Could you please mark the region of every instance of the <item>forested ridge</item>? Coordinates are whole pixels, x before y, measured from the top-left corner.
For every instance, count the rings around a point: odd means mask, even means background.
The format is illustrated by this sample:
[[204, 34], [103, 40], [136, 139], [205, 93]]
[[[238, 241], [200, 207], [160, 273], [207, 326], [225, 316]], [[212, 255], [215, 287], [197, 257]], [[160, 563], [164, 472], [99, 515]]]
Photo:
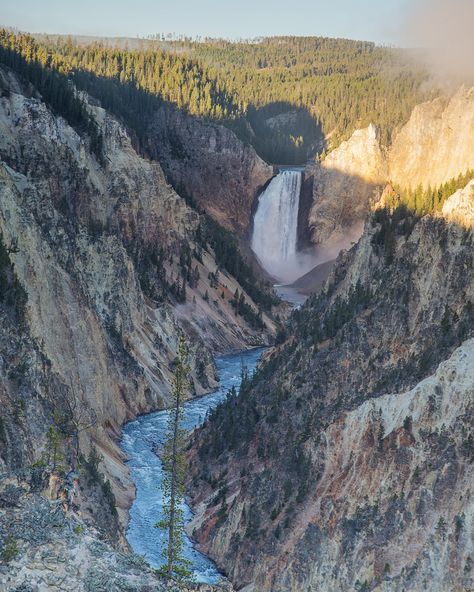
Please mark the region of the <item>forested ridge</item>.
[[349, 136], [355, 129], [373, 123], [381, 127], [383, 139], [389, 144], [392, 130], [407, 119], [414, 105], [426, 96], [420, 85], [426, 74], [413, 71], [408, 54], [405, 50], [381, 47], [369, 42], [319, 37], [272, 37], [253, 42], [232, 43], [224, 40], [210, 40], [202, 43], [176, 42], [177, 47], [184, 46], [190, 53], [216, 69], [218, 78], [223, 77], [232, 94], [238, 97], [252, 123], [276, 115], [289, 105], [304, 109], [321, 128], [325, 136], [331, 135], [328, 148], [334, 147]]
[[54, 54], [50, 52], [44, 47], [39, 46], [31, 36], [26, 34], [17, 35], [5, 29], [0, 29], [0, 63], [10, 68], [19, 74], [38, 91], [47, 105], [56, 113], [64, 117], [73, 128], [80, 134], [89, 136], [92, 149], [100, 159], [102, 148], [102, 138], [93, 119], [88, 112], [83, 102], [77, 95], [64, 70]]
[[185, 39], [163, 42], [158, 39], [132, 50], [98, 43], [80, 44], [69, 38], [30, 37], [3, 30], [0, 35], [2, 48], [14, 49], [29, 63], [33, 62], [74, 80], [77, 86], [100, 99], [103, 104], [123, 118], [143, 142], [147, 118], [164, 100], [192, 114], [218, 121], [234, 130], [241, 139], [252, 144], [266, 161], [292, 164], [301, 163], [318, 151], [334, 147], [358, 128], [374, 123], [380, 127], [382, 140], [389, 145], [393, 130], [407, 120], [414, 105], [428, 97], [429, 93], [423, 85], [427, 75], [414, 69], [405, 50], [380, 47], [368, 42], [312, 37], [274, 37], [252, 42], [231, 42], [223, 40], [194, 41]]

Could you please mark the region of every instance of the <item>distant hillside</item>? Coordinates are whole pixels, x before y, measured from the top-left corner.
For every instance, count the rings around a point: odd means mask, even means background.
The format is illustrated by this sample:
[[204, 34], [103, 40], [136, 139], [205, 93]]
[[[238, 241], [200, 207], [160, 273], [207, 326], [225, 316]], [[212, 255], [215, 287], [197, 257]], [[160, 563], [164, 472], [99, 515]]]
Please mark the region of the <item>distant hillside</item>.
[[114, 81], [129, 83], [133, 89], [139, 89], [188, 110], [192, 114], [219, 120], [229, 126], [244, 140], [252, 144], [266, 161], [291, 164], [304, 163], [308, 157], [337, 145], [356, 129], [373, 123], [380, 127], [383, 143], [390, 143], [393, 129], [407, 121], [414, 105], [427, 98], [429, 94], [422, 85], [426, 78], [426, 73], [413, 71], [413, 65], [406, 50], [380, 47], [368, 42], [318, 37], [274, 37], [254, 41], [232, 42], [224, 40], [195, 41], [188, 39], [175, 40], [163, 37], [152, 40], [116, 38], [95, 40], [89, 37], [36, 36], [37, 40], [44, 48], [51, 65], [59, 68], [74, 77], [83, 70]]

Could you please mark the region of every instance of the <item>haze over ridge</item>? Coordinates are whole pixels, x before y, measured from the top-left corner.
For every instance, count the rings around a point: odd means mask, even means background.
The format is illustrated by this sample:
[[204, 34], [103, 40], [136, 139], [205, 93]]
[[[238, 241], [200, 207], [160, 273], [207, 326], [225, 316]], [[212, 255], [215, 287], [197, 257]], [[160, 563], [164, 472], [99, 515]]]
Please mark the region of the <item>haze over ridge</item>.
[[416, 0], [405, 14], [405, 21], [402, 31], [402, 38], [408, 46], [423, 48], [416, 54], [430, 70], [437, 84], [474, 84], [474, 2], [470, 0]]

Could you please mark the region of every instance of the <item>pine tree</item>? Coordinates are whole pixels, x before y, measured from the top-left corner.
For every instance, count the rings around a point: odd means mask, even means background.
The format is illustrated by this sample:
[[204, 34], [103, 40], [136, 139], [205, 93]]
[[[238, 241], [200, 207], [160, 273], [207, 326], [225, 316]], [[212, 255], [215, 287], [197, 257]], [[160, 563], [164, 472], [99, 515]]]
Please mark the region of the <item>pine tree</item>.
[[178, 348], [178, 356], [173, 378], [172, 399], [172, 406], [169, 413], [167, 436], [162, 457], [164, 476], [162, 485], [164, 498], [164, 519], [157, 523], [157, 527], [166, 531], [168, 539], [167, 544], [163, 551], [165, 562], [159, 572], [168, 578], [191, 579], [190, 562], [183, 557], [184, 520], [183, 503], [185, 484], [186, 462], [184, 448], [186, 431], [182, 428], [184, 398], [188, 387], [189, 366], [187, 361], [188, 355], [186, 341], [181, 336]]

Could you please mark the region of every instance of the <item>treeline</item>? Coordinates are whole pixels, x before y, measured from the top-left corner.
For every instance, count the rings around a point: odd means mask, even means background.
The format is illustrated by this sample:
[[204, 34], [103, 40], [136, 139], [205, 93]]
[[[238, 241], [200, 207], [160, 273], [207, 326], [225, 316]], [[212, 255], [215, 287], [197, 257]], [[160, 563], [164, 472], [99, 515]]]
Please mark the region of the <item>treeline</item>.
[[216, 78], [204, 64], [179, 51], [175, 53], [151, 48], [140, 50], [131, 50], [110, 48], [100, 44], [84, 45], [76, 45], [69, 39], [46, 47], [49, 52], [53, 52], [61, 66], [71, 71], [83, 70], [92, 73], [96, 76], [115, 80], [125, 85], [131, 84], [135, 87], [174, 104], [181, 109], [187, 109], [190, 113], [220, 119], [231, 116], [239, 110], [224, 84]]
[[15, 71], [38, 90], [46, 104], [56, 113], [61, 116], [81, 135], [87, 135], [90, 140], [91, 149], [100, 159], [102, 152], [102, 137], [95, 122], [78, 96], [76, 90], [66, 74], [58, 68], [53, 55], [44, 47], [39, 46], [30, 35], [22, 34], [16, 35], [10, 31], [0, 28], [0, 64], [4, 64]]
[[[370, 289], [359, 282], [350, 288], [346, 300], [337, 295], [332, 306], [327, 307], [327, 299], [330, 295], [330, 291], [312, 296], [308, 301], [308, 305], [295, 312], [294, 319], [296, 333], [317, 351], [318, 345], [325, 340], [334, 338], [342, 327], [347, 323], [359, 312], [368, 307], [373, 296]], [[315, 309], [323, 312], [323, 314], [314, 314]]]
[[238, 315], [242, 316], [251, 327], [262, 330], [265, 328], [265, 324], [263, 320], [262, 310], [259, 308], [258, 312], [255, 312], [251, 305], [246, 302], [245, 297], [243, 293], [239, 293], [238, 289], [236, 289], [234, 296], [230, 301], [232, 306]]
[[[252, 143], [258, 154], [268, 162], [276, 162], [281, 164], [294, 165], [305, 163], [310, 154], [314, 154], [325, 147], [325, 143], [319, 120], [310, 114], [305, 107], [296, 107], [288, 102], [273, 102], [258, 109], [252, 105], [247, 108], [245, 123], [249, 123], [254, 135], [251, 139]], [[238, 129], [244, 125], [241, 119], [237, 119], [232, 123], [238, 136], [244, 137], [245, 129]]]
[[[189, 40], [149, 43], [137, 49], [114, 48], [99, 44], [79, 45], [68, 39], [41, 37], [37, 42], [30, 36], [3, 31], [0, 37], [1, 45], [14, 50], [29, 64], [39, 66], [53, 78], [53, 71], [73, 80], [77, 86], [101, 100], [104, 106], [123, 118], [135, 131], [142, 142], [148, 116], [165, 100], [192, 114], [219, 121], [234, 130], [242, 140], [251, 143], [267, 161], [290, 164], [303, 163], [308, 156], [325, 147], [331, 148], [350, 135], [354, 129], [374, 123], [380, 127], [383, 140], [389, 144], [393, 129], [406, 121], [414, 105], [429, 96], [422, 86], [425, 76], [422, 72], [413, 72], [405, 51], [379, 47], [369, 43], [341, 39], [285, 37], [264, 39], [255, 43], [216, 41], [197, 42]], [[59, 86], [59, 80], [54, 80], [51, 86]], [[329, 146], [324, 146], [326, 136]]]
[[[225, 401], [210, 410], [206, 416], [203, 427], [211, 424], [218, 428], [210, 432], [201, 429], [200, 436], [205, 435], [205, 441], [201, 440], [198, 451], [200, 459], [205, 462], [206, 457], [219, 456], [223, 453], [236, 450], [252, 436], [253, 429], [260, 418], [257, 408], [256, 401], [251, 398], [251, 388], [255, 381], [255, 375], [249, 376], [244, 367], [242, 374], [242, 380], [238, 392], [233, 386], [229, 391]], [[203, 470], [204, 478], [208, 478], [207, 471]]]
[[445, 201], [458, 190], [464, 188], [470, 180], [474, 179], [474, 170], [470, 169], [438, 187], [434, 188], [430, 187], [424, 189], [421, 184], [414, 189], [402, 190], [399, 189], [386, 199], [386, 207], [393, 209], [403, 205], [411, 212], [418, 216], [435, 213], [441, 210]]
[[390, 265], [394, 259], [396, 244], [398, 236], [409, 236], [419, 219], [423, 216], [441, 211], [445, 201], [458, 190], [464, 188], [470, 180], [474, 178], [474, 170], [470, 170], [434, 189], [430, 187], [426, 190], [420, 185], [415, 190], [411, 189], [395, 192], [386, 198], [384, 207], [376, 210], [372, 216], [371, 223], [378, 228], [371, 239], [377, 254], [383, 254], [386, 264]]

